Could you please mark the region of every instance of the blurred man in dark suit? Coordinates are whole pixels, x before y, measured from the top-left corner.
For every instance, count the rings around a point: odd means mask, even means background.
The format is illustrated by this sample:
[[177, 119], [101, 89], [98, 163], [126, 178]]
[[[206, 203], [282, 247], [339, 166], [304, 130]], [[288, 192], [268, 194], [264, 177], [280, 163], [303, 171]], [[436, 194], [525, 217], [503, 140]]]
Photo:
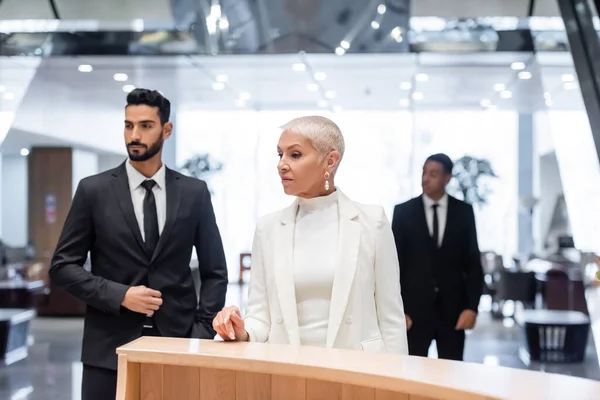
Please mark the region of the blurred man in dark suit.
[[[221, 237], [216, 223], [209, 191], [204, 181], [184, 176], [164, 166], [161, 158], [163, 143], [172, 133], [169, 101], [156, 91], [136, 89], [127, 96], [124, 133], [129, 159], [116, 168], [80, 181], [50, 266], [50, 276], [53, 282], [87, 304], [85, 319], [82, 354], [83, 369], [82, 400], [115, 400], [117, 376], [117, 361], [116, 348], [142, 336], [188, 337], [213, 339], [216, 333], [212, 326], [213, 317], [224, 307], [228, 278]], [[191, 274], [190, 262], [193, 246], [197, 253], [201, 285], [199, 300]], [[91, 271], [82, 268], [89, 252], [91, 259]]]
[[446, 194], [446, 187], [452, 176], [453, 163], [446, 154], [436, 154], [429, 157], [424, 164], [422, 178], [423, 194], [395, 207], [392, 224], [400, 265], [400, 279], [408, 331], [409, 354], [426, 357], [432, 340], [436, 341], [439, 358], [463, 360], [465, 330], [475, 327], [478, 307], [483, 285], [483, 273], [478, 245], [475, 220], [472, 206]]

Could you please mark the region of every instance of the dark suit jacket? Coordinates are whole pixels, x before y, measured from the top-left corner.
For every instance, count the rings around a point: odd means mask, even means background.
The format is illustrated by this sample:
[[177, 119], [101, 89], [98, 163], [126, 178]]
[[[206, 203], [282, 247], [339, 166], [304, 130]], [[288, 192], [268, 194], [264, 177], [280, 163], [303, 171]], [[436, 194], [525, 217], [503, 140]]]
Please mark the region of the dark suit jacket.
[[473, 208], [468, 204], [449, 196], [446, 225], [442, 245], [438, 248], [429, 234], [423, 200], [421, 195], [395, 207], [392, 223], [400, 265], [400, 275], [405, 314], [414, 320], [429, 320], [437, 315], [450, 324], [455, 324], [461, 312], [466, 309], [477, 310], [483, 286], [483, 273], [477, 239], [476, 227]]
[[[147, 255], [133, 207], [126, 170], [124, 163], [115, 169], [83, 179], [79, 184], [51, 263], [50, 280], [87, 304], [83, 337], [82, 362], [88, 365], [113, 369], [117, 368], [116, 348], [141, 336], [145, 315], [128, 310], [121, 305], [129, 286], [145, 285], [162, 292], [163, 304], [154, 315], [155, 324], [163, 336], [214, 339], [215, 332], [212, 327], [212, 320], [224, 305], [228, 281], [227, 270], [221, 238], [216, 222], [209, 192], [205, 182], [166, 169], [166, 222], [153, 256]], [[190, 268], [191, 252], [195, 245], [197, 252], [201, 282], [200, 296], [197, 300]], [[86, 271], [82, 266], [90, 252], [91, 272]]]

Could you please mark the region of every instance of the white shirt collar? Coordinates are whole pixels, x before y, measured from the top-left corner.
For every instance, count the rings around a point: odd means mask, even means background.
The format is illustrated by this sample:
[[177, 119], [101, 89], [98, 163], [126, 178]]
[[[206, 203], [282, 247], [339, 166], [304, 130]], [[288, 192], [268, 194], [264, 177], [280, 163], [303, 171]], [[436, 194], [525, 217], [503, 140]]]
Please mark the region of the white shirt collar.
[[130, 187], [133, 190], [137, 189], [145, 180], [150, 179], [154, 180], [159, 188], [163, 190], [165, 189], [165, 167], [164, 162], [162, 165], [152, 178], [147, 178], [131, 165], [131, 164], [128, 160], [126, 163], [126, 169]]
[[423, 195], [422, 195], [425, 208], [426, 209], [430, 209], [434, 204], [438, 204], [440, 209], [441, 208], [447, 208], [448, 202], [448, 195], [445, 193], [442, 198], [438, 201], [437, 202], [430, 198], [430, 197], [423, 193]]

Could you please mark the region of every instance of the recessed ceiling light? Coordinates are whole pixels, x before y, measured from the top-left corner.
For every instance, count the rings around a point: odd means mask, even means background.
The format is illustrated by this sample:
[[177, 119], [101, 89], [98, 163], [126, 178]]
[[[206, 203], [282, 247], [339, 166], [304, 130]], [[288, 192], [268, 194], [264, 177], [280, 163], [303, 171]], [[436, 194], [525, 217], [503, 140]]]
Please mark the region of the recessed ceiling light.
[[576, 79], [575, 78], [573, 74], [563, 74], [562, 77], [562, 81], [565, 82], [572, 82]]
[[303, 63], [299, 62], [297, 63], [293, 63], [292, 65], [292, 69], [297, 72], [305, 71], [306, 69], [306, 65]]
[[84, 65], [79, 65], [78, 68], [79, 72], [85, 72], [83, 73], [91, 72], [93, 71], [93, 67], [91, 65], [83, 64]]
[[340, 56], [345, 54], [346, 50], [344, 48], [340, 47], [336, 47], [335, 52], [335, 54]]
[[350, 42], [349, 42], [345, 40], [344, 40], [340, 42], [340, 46], [344, 49], [346, 50], [350, 48]]
[[215, 80], [218, 82], [224, 83], [228, 81], [228, 76], [223, 74], [220, 74], [216, 76]]
[[13, 100], [15, 98], [15, 94], [10, 92], [6, 92], [5, 94], [4, 92], [3, 98], [6, 100]]
[[336, 92], [331, 90], [329, 90], [325, 92], [325, 96], [327, 99], [331, 99], [335, 98], [336, 94]]
[[384, 4], [380, 4], [379, 6], [378, 4], [377, 10], [378, 14], [382, 14], [381, 15], [385, 13], [387, 8], [386, 7]]
[[122, 89], [124, 93], [129, 93], [137, 88], [133, 85], [131, 85], [127, 84], [129, 85], [124, 85]]
[[314, 79], [318, 81], [322, 81], [326, 79], [326, 74], [322, 72], [318, 72], [314, 74]]
[[402, 40], [402, 30], [401, 28], [397, 26], [391, 31], [390, 36], [398, 42], [401, 42]]
[[379, 29], [380, 25], [377, 21], [372, 21], [371, 24], [372, 29], [376, 29], [375, 30]]
[[500, 92], [506, 89], [506, 85], [502, 83], [496, 83], [494, 86], [494, 90], [498, 92]]
[[423, 73], [420, 73], [415, 75], [415, 80], [419, 82], [424, 82], [428, 81], [428, 75]]
[[578, 86], [577, 82], [566, 82], [563, 84], [563, 88], [566, 90], [574, 90], [578, 88]]
[[400, 84], [400, 88], [404, 90], [410, 90], [412, 88], [412, 84], [409, 82], [403, 82]]
[[525, 63], [521, 62], [513, 62], [511, 65], [511, 69], [516, 70], [521, 70], [525, 69]]
[[399, 106], [404, 107], [408, 107], [410, 105], [410, 101], [407, 99], [403, 99], [399, 100]]
[[128, 80], [128, 75], [124, 73], [116, 73], [115, 75], [114, 73], [113, 79], [116, 81], [123, 82]]
[[528, 80], [532, 78], [532, 73], [528, 71], [522, 71], [518, 73], [518, 78], [522, 80]]
[[251, 97], [250, 93], [246, 92], [241, 92], [239, 95], [239, 99], [242, 100], [246, 101], [250, 99]]
[[328, 106], [328, 102], [325, 100], [320, 100], [318, 103], [318, 105], [319, 107], [324, 108]]
[[27, 157], [30, 153], [29, 149], [26, 148], [22, 148], [20, 151], [21, 156]]
[[424, 98], [424, 94], [421, 92], [414, 92], [412, 96], [413, 99], [416, 100], [422, 100]]
[[225, 88], [225, 84], [222, 82], [214, 82], [212, 85], [213, 90], [218, 90], [218, 91], [226, 89]]
[[307, 85], [307, 89], [312, 92], [318, 91], [319, 89], [319, 85], [315, 83], [311, 83]]
[[512, 92], [507, 90], [503, 90], [505, 91], [500, 92], [500, 97], [504, 99], [507, 99], [512, 98]]
[[480, 105], [483, 107], [489, 107], [491, 105], [491, 101], [488, 99], [483, 99], [480, 101]]

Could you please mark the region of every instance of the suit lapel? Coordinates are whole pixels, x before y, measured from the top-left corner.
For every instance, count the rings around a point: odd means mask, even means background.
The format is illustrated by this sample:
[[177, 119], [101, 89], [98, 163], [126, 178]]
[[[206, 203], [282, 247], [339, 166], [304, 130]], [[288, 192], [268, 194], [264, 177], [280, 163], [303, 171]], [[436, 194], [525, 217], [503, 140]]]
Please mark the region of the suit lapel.
[[176, 221], [182, 197], [181, 189], [178, 181], [180, 177], [175, 175], [170, 169], [166, 168], [165, 174], [166, 198], [166, 218], [164, 227], [154, 252], [152, 256], [151, 263], [153, 262], [165, 245]]
[[452, 231], [450, 231], [454, 228], [455, 222], [453, 215], [455, 214], [454, 209], [455, 204], [452, 197], [448, 195], [448, 198], [446, 214], [446, 220], [442, 242], [440, 249], [445, 247], [447, 241], [450, 236]]
[[276, 234], [274, 242], [274, 261], [273, 266], [276, 285], [275, 284], [283, 320], [287, 331], [290, 344], [295, 345], [300, 345], [296, 298], [295, 293], [295, 287], [293, 271], [293, 257], [295, 218], [298, 205], [296, 201], [292, 206], [282, 212], [281, 223]]
[[431, 245], [433, 249], [437, 249], [437, 248], [431, 235], [429, 230], [429, 226], [427, 220], [425, 207], [424, 202], [422, 195], [416, 199], [418, 212], [417, 213], [418, 225], [421, 229], [421, 235], [426, 238], [427, 242]]
[[125, 166], [125, 162], [123, 164], [114, 170], [113, 175], [112, 186], [113, 192], [117, 200], [117, 202], [125, 220], [142, 251], [146, 254], [144, 243], [141, 235], [139, 226], [134, 211], [128, 179]]
[[335, 270], [330, 307], [327, 337], [327, 347], [333, 347], [343, 319], [354, 280], [357, 264], [361, 235], [360, 225], [357, 219], [359, 213], [354, 204], [339, 191], [338, 198], [340, 221]]

